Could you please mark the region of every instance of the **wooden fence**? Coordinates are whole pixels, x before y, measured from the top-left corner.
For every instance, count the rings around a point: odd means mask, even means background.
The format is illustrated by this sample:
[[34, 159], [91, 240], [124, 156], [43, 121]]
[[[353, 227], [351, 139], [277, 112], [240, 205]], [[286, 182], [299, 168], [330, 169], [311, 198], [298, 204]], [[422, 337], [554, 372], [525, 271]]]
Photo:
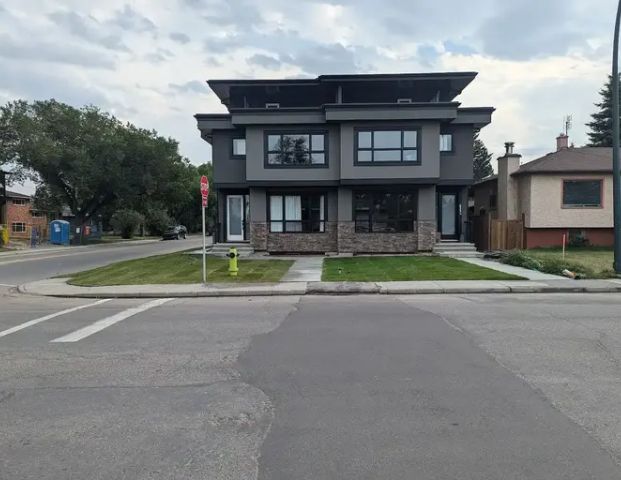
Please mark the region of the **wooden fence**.
[[524, 234], [523, 221], [519, 220], [500, 220], [494, 219], [489, 215], [473, 217], [472, 226], [473, 241], [479, 251], [502, 250], [522, 249], [524, 245]]

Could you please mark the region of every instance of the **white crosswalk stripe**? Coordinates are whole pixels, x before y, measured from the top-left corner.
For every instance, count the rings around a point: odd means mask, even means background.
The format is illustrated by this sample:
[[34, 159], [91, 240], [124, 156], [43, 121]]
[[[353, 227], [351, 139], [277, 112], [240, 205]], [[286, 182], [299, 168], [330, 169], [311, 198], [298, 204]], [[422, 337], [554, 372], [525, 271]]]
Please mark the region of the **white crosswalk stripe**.
[[82, 305], [64, 310], [35, 319], [29, 321], [19, 325], [10, 328], [0, 332], [0, 337], [3, 337], [19, 331], [29, 327], [46, 321], [57, 317], [87, 308], [105, 303], [110, 301], [112, 299], [104, 299], [88, 304]]
[[172, 298], [165, 298], [161, 299], [157, 299], [128, 309], [106, 318], [97, 321], [92, 324], [65, 335], [50, 341], [53, 343], [65, 343], [76, 342], [94, 334], [108, 327], [140, 313], [159, 306], [172, 300]]

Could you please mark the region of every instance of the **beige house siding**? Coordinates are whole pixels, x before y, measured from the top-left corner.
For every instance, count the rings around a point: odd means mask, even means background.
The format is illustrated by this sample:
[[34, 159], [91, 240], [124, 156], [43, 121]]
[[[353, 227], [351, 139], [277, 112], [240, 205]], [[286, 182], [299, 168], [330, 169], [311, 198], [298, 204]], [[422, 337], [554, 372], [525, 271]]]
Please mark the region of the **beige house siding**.
[[522, 219], [522, 215], [524, 217], [525, 227], [530, 228], [531, 226], [531, 176], [523, 176], [518, 179], [518, 220]]
[[[611, 228], [613, 224], [612, 191], [612, 175], [559, 175], [541, 174], [525, 176], [520, 179], [520, 202], [527, 218], [525, 227], [532, 228]], [[603, 194], [603, 208], [562, 208], [562, 185], [564, 179], [604, 179]], [[526, 178], [530, 178], [530, 188], [527, 187]]]

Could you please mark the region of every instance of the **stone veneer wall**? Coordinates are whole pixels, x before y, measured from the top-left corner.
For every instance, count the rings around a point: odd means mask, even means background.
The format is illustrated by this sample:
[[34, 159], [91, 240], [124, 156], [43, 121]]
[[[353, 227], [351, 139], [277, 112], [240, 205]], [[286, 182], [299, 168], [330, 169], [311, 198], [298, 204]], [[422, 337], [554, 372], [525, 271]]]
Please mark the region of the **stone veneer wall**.
[[267, 251], [267, 238], [268, 232], [267, 223], [261, 222], [251, 222], [250, 229], [250, 241], [251, 245], [255, 251]]
[[281, 252], [317, 253], [333, 252], [348, 253], [414, 253], [420, 251], [431, 251], [436, 241], [436, 221], [417, 221], [413, 232], [401, 233], [355, 233], [355, 222], [326, 222], [326, 233], [269, 233], [266, 223], [252, 222], [251, 227], [251, 243], [255, 251]]
[[325, 232], [321, 233], [267, 233], [267, 250], [270, 252], [281, 252], [285, 253], [289, 252], [310, 253], [316, 253], [337, 252], [337, 230], [335, 222], [325, 222]]

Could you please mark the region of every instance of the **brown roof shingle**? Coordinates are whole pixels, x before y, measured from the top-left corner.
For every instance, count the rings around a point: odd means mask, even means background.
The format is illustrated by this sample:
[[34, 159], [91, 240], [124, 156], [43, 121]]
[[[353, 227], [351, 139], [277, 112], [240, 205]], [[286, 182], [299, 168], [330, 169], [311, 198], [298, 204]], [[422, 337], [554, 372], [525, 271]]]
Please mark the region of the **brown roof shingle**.
[[612, 148], [604, 147], [576, 147], [564, 149], [545, 155], [545, 156], [524, 164], [512, 175], [523, 175], [539, 173], [612, 173]]

